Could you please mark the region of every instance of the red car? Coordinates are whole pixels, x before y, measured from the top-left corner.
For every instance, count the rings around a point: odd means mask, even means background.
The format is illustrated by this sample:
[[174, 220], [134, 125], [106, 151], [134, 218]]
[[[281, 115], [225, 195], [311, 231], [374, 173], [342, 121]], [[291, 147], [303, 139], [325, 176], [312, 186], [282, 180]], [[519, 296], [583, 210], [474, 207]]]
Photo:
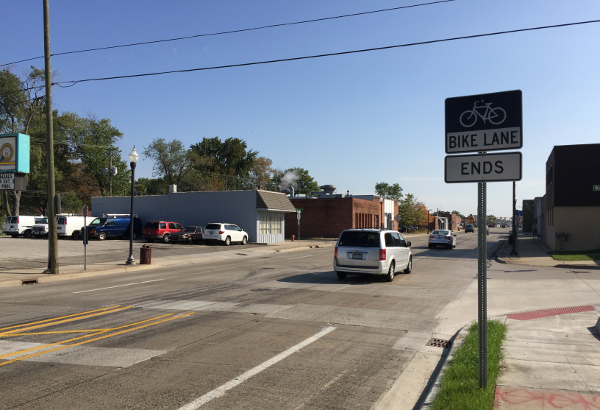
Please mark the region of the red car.
[[174, 233], [179, 232], [184, 230], [183, 226], [179, 223], [167, 221], [148, 221], [144, 226], [142, 231], [142, 235], [145, 236], [148, 242], [152, 242], [156, 239], [162, 240], [165, 244], [166, 243], [170, 242], [170, 235]]

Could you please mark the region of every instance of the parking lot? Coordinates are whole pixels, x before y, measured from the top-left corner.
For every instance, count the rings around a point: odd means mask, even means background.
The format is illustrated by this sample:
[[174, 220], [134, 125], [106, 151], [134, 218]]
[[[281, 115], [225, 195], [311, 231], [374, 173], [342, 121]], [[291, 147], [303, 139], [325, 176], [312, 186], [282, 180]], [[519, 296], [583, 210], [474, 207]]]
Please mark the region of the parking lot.
[[[2, 249], [0, 256], [0, 272], [5, 272], [14, 269], [33, 269], [38, 268], [43, 270], [47, 267], [48, 249], [48, 238], [13, 238], [9, 236], [0, 236], [0, 245]], [[192, 254], [217, 252], [226, 248], [222, 245], [184, 244], [147, 243], [144, 239], [133, 240], [133, 258], [139, 262], [140, 256], [140, 248], [146, 244], [152, 248], [152, 258], [158, 258], [165, 256], [188, 255]], [[129, 240], [108, 239], [103, 241], [95, 240], [90, 240], [86, 248], [86, 256], [88, 264], [94, 263], [126, 261], [129, 255]], [[59, 239], [58, 244], [59, 266], [78, 265], [84, 264], [84, 246], [82, 241], [69, 239]], [[262, 245], [247, 244], [243, 246], [235, 244], [226, 249], [253, 247]]]

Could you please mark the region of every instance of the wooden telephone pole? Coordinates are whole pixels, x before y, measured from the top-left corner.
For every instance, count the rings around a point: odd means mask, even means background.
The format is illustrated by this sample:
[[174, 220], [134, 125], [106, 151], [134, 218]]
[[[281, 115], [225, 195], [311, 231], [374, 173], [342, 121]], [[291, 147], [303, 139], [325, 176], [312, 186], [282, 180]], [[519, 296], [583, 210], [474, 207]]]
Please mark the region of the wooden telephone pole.
[[53, 143], [53, 119], [51, 85], [50, 43], [49, 26], [49, 9], [48, 0], [43, 0], [44, 34], [45, 83], [46, 97], [46, 132], [47, 136], [46, 153], [48, 180], [47, 184], [48, 206], [48, 268], [44, 273], [59, 274], [58, 259], [58, 246], [57, 227], [55, 203], [54, 156]]

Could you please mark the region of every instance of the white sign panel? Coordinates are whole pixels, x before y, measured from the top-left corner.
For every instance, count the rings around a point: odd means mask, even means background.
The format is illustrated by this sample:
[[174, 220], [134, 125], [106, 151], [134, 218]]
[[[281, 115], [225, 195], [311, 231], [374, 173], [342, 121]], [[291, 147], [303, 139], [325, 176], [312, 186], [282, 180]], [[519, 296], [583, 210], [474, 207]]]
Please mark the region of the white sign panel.
[[472, 151], [490, 151], [504, 149], [518, 149], [522, 147], [522, 143], [521, 128], [516, 127], [504, 128], [493, 130], [483, 131], [465, 132], [447, 133], [447, 146], [446, 153], [460, 153]]
[[445, 161], [445, 183], [451, 183], [481, 182], [508, 181], [518, 181], [522, 179], [522, 155], [519, 151], [510, 153], [467, 155], [446, 156]]
[[0, 173], [0, 190], [14, 190], [15, 188], [15, 174], [13, 173]]

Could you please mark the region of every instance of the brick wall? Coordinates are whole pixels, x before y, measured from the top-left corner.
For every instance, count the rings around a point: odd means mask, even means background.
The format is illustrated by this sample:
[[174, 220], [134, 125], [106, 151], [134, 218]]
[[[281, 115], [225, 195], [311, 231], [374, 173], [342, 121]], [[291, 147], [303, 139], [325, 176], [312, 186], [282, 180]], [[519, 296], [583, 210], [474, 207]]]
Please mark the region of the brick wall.
[[[351, 197], [344, 198], [321, 198], [317, 199], [289, 198], [296, 208], [303, 208], [300, 223], [300, 238], [314, 237], [337, 238], [344, 229], [367, 227], [374, 227], [376, 218], [381, 224], [381, 205], [378, 197], [373, 197], [373, 201]], [[298, 236], [298, 223], [296, 214], [285, 214], [285, 234], [287, 238], [293, 235]], [[395, 203], [393, 211], [397, 214], [399, 204]]]

